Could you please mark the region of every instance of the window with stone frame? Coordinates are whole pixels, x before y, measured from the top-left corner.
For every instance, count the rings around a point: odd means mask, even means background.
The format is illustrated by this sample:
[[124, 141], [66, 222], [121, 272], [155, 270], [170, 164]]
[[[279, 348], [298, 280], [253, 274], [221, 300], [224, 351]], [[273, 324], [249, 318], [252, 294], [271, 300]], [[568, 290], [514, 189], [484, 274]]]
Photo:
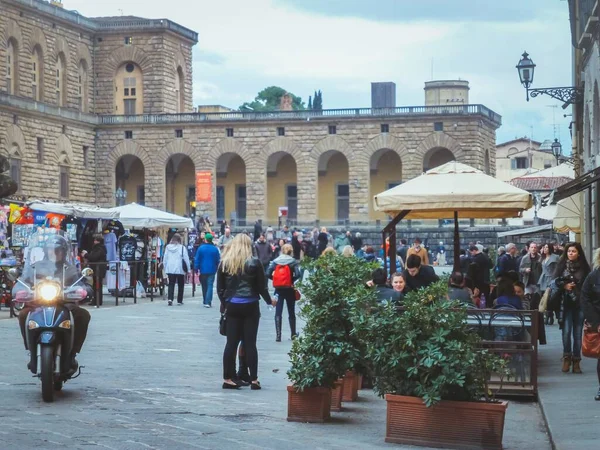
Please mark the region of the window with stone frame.
[[79, 110], [83, 112], [88, 112], [88, 103], [89, 99], [88, 90], [89, 81], [88, 74], [87, 63], [85, 60], [81, 60], [78, 67], [78, 98]]
[[37, 141], [37, 162], [39, 163], [43, 163], [44, 161], [44, 138], [38, 136]]
[[16, 80], [17, 74], [16, 65], [16, 59], [17, 53], [15, 41], [12, 39], [8, 40], [6, 59], [7, 64], [6, 65], [6, 80], [7, 92], [12, 95], [16, 95]]
[[132, 62], [128, 62], [121, 65], [117, 71], [115, 77], [115, 114], [130, 115], [143, 114], [143, 75], [139, 66]]
[[69, 167], [65, 166], [60, 166], [59, 183], [59, 194], [60, 198], [68, 199], [69, 197], [70, 171]]
[[21, 159], [17, 158], [10, 158], [10, 175], [12, 180], [18, 185], [17, 192], [22, 192], [21, 181]]
[[60, 53], [57, 57], [56, 63], [55, 74], [55, 78], [56, 100], [58, 106], [66, 106], [67, 102], [66, 95], [66, 65], [64, 53]]
[[43, 56], [42, 51], [39, 46], [36, 46], [33, 51], [31, 58], [31, 86], [32, 98], [36, 101], [43, 101], [43, 86], [44, 82], [43, 77]]
[[85, 169], [89, 168], [89, 147], [87, 146], [83, 146], [83, 165]]

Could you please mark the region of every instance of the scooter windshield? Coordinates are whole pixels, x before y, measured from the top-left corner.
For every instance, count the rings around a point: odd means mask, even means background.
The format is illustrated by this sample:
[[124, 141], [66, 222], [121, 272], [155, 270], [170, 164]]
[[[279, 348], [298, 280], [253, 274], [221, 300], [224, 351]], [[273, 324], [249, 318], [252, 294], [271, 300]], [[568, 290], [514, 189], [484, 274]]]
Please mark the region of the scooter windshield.
[[35, 269], [37, 279], [56, 276], [56, 268], [61, 267], [65, 265], [72, 266], [74, 260], [72, 252], [72, 247], [69, 241], [61, 230], [49, 229], [42, 229], [30, 237], [29, 244], [25, 251], [25, 271], [32, 271]]

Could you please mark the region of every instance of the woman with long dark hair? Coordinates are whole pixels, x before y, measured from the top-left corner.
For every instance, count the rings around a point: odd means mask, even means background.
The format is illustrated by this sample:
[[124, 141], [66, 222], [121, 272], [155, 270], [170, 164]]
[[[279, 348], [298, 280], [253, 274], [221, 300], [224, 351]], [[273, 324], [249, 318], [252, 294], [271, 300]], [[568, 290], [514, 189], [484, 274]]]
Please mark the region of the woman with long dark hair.
[[[594, 269], [585, 280], [583, 284], [581, 296], [581, 301], [585, 322], [585, 327], [593, 332], [600, 332], [600, 249], [597, 249], [594, 254]], [[600, 358], [597, 362], [597, 373], [599, 385], [600, 385]], [[595, 401], [600, 401], [600, 386], [595, 397]]]
[[563, 352], [562, 372], [568, 372], [572, 368], [572, 373], [582, 373], [580, 369], [582, 337], [584, 317], [581, 301], [581, 292], [584, 280], [590, 272], [590, 267], [586, 259], [580, 243], [568, 243], [558, 263], [552, 284], [552, 296], [558, 296], [560, 304], [558, 319], [562, 330]]
[[[542, 274], [539, 280], [540, 291], [542, 294], [549, 288], [556, 270], [556, 267], [560, 258], [554, 251], [554, 245], [550, 243], [546, 243], [541, 247], [542, 269]], [[545, 324], [550, 325], [554, 325], [554, 311], [549, 310], [545, 312]]]
[[265, 281], [265, 272], [261, 262], [252, 255], [252, 241], [248, 235], [240, 233], [228, 245], [228, 249], [223, 256], [217, 272], [217, 290], [221, 305], [221, 312], [225, 311], [227, 341], [223, 356], [223, 389], [238, 389], [243, 385], [235, 380], [235, 358], [239, 344], [243, 339], [247, 365], [250, 371], [251, 390], [261, 389], [257, 374], [258, 364], [258, 355], [256, 342], [260, 316], [259, 300], [261, 296], [267, 304], [276, 306], [269, 293]]

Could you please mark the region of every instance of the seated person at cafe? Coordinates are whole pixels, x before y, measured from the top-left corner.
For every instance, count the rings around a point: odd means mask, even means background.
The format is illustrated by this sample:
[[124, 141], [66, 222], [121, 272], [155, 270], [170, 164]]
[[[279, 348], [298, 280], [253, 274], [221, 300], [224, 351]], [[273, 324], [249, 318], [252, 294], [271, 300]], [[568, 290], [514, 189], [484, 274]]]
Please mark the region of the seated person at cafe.
[[453, 272], [450, 279], [450, 283], [448, 295], [448, 300], [457, 300], [464, 304], [474, 305], [472, 298], [472, 293], [469, 289], [464, 286], [464, 278], [462, 272]]
[[508, 306], [516, 309], [523, 310], [523, 305], [521, 299], [515, 294], [515, 290], [512, 282], [508, 279], [502, 279], [497, 286], [497, 290], [498, 296], [494, 303], [494, 307], [504, 307]]
[[515, 294], [515, 295], [521, 299], [522, 305], [524, 310], [529, 310], [530, 308], [530, 296], [525, 294], [525, 288], [524, 284], [520, 281], [517, 281], [513, 283]]
[[428, 287], [435, 282], [439, 281], [439, 277], [437, 276], [433, 267], [426, 265], [422, 265], [420, 255], [412, 254], [407, 257], [406, 266], [404, 273], [406, 284], [409, 290], [417, 290]]
[[401, 301], [400, 293], [388, 286], [387, 281], [386, 273], [384, 269], [379, 268], [372, 271], [372, 280], [366, 284], [371, 287], [374, 286], [377, 292], [377, 298], [379, 302], [390, 301], [395, 303]]

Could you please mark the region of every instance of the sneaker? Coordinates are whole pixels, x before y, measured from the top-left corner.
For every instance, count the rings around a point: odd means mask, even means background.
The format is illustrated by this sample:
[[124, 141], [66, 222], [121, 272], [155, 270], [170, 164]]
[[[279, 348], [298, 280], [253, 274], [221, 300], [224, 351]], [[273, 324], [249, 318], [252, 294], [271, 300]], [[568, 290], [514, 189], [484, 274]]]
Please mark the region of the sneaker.
[[183, 302], [178, 302], [177, 305], [179, 306], [183, 306]]
[[597, 393], [595, 397], [596, 402], [597, 401], [600, 401], [600, 388], [599, 388]]
[[168, 301], [168, 306], [172, 306], [173, 302], [172, 301]]
[[210, 308], [211, 306], [207, 304], [202, 305], [206, 308]]

